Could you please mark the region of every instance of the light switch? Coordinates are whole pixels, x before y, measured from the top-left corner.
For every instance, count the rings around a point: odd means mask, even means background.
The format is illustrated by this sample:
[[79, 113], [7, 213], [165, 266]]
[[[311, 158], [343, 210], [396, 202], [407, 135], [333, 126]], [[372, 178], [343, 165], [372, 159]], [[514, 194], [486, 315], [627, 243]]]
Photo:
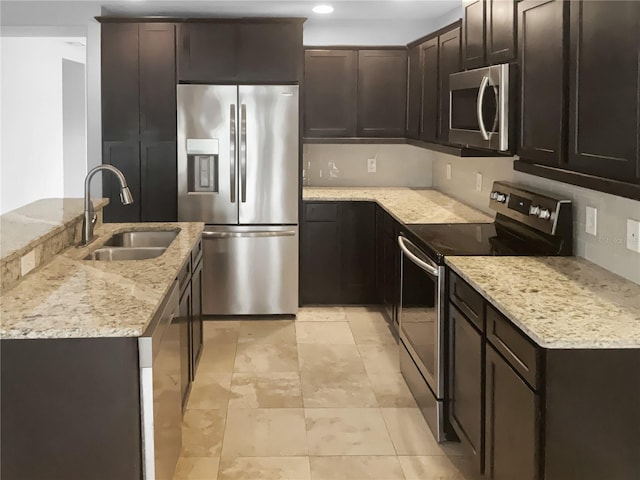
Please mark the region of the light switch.
[[377, 169], [377, 162], [376, 158], [369, 158], [367, 161], [367, 167], [368, 173], [376, 173]]
[[447, 180], [451, 180], [452, 176], [452, 166], [451, 164], [447, 164], [446, 167], [446, 178]]
[[595, 207], [591, 207], [587, 206], [586, 209], [586, 220], [585, 231], [589, 234], [595, 236], [597, 235], [597, 210]]
[[640, 253], [640, 222], [631, 219], [627, 219], [627, 241], [626, 243], [627, 249]]
[[23, 276], [25, 275], [34, 269], [36, 265], [35, 250], [31, 250], [31, 251], [24, 255], [21, 259], [21, 275]]
[[476, 190], [478, 191], [482, 191], [482, 184], [483, 178], [481, 173], [476, 173]]

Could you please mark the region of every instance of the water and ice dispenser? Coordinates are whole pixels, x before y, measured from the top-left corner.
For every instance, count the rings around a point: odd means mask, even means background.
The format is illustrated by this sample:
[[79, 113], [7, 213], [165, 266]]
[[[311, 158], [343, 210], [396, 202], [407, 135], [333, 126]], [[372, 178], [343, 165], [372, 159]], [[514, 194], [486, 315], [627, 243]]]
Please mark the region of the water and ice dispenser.
[[209, 193], [219, 193], [219, 143], [217, 139], [187, 139], [188, 194]]

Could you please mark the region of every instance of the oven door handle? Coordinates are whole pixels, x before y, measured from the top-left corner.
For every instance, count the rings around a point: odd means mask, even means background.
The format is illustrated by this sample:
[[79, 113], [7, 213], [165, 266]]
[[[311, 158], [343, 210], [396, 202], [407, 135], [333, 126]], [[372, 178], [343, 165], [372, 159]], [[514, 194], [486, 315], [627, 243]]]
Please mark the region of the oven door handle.
[[437, 278], [439, 275], [439, 271], [437, 265], [419, 258], [415, 254], [411, 252], [407, 246], [407, 244], [411, 245], [413, 248], [418, 249], [413, 243], [406, 238], [402, 236], [398, 236], [398, 243], [401, 249], [404, 253], [412, 262], [432, 276]]

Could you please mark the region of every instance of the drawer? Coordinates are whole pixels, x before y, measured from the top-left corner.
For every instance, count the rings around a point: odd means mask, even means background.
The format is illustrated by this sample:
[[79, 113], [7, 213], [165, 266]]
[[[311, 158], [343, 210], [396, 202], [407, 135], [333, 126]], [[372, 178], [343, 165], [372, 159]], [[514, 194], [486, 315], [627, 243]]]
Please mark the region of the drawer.
[[507, 361], [522, 377], [533, 389], [537, 390], [539, 383], [538, 375], [539, 369], [539, 353], [540, 349], [511, 322], [494, 308], [490, 304], [487, 308], [487, 339], [502, 355]]
[[484, 308], [485, 302], [483, 298], [476, 290], [463, 280], [456, 274], [450, 270], [449, 281], [449, 296], [452, 303], [463, 313], [470, 319], [481, 332], [485, 332], [485, 310]]
[[191, 269], [192, 265], [191, 262], [191, 258], [188, 258], [185, 264], [181, 269], [178, 275], [178, 280], [180, 295], [188, 285], [191, 278]]
[[334, 202], [327, 202], [323, 203], [305, 203], [305, 221], [310, 221], [327, 222], [338, 221], [338, 204]]
[[200, 238], [192, 251], [191, 256], [191, 263], [194, 268], [197, 266], [200, 261], [202, 257], [202, 238]]

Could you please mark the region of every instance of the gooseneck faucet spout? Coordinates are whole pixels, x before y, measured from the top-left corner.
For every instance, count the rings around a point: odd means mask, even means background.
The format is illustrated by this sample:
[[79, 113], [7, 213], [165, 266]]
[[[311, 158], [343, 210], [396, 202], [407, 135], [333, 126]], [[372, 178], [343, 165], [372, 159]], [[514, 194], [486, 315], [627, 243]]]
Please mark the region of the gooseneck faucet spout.
[[121, 171], [112, 165], [103, 164], [95, 167], [88, 172], [85, 178], [84, 191], [84, 215], [82, 237], [81, 245], [86, 245], [93, 240], [93, 232], [97, 217], [94, 210], [93, 204], [90, 197], [90, 182], [94, 175], [99, 171], [108, 171], [114, 174], [118, 179], [120, 186], [120, 199], [123, 205], [128, 205], [134, 202], [124, 175]]

